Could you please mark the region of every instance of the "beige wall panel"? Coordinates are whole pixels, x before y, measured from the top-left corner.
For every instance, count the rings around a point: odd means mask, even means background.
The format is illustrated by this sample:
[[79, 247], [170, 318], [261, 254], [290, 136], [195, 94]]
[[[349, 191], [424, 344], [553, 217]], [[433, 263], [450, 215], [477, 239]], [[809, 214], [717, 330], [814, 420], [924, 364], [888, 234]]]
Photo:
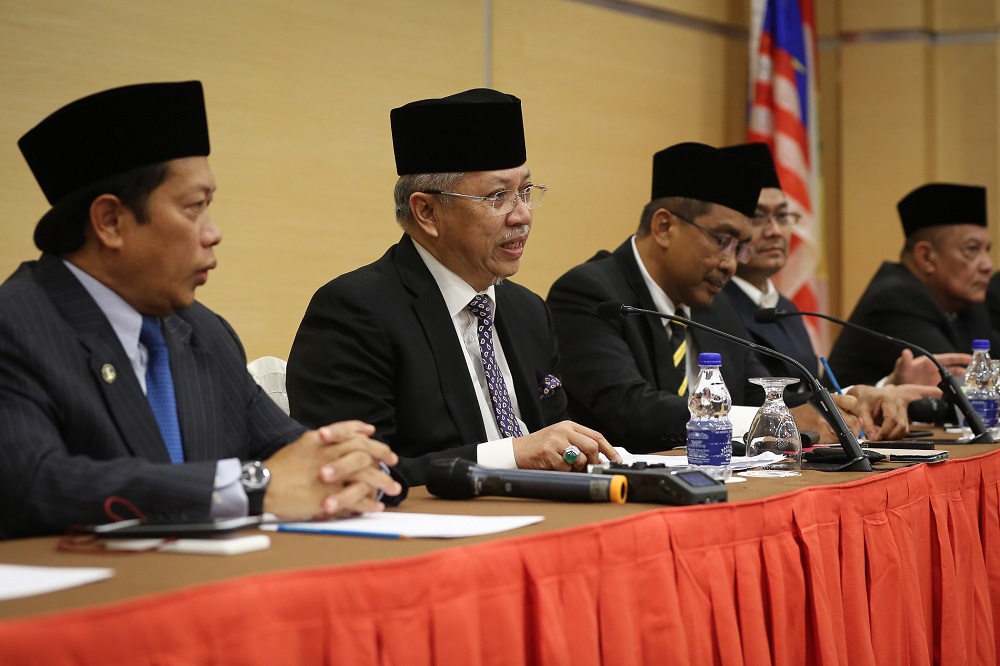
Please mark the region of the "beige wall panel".
[[[635, 229], [642, 207], [649, 199], [653, 152], [680, 141], [699, 141], [715, 144], [739, 142], [744, 136], [746, 42], [603, 8], [568, 2], [536, 3], [531, 0], [495, 0], [494, 86], [523, 98], [529, 160], [535, 180], [552, 188], [544, 207], [538, 210], [528, 251], [515, 280], [543, 295], [558, 276], [603, 248], [614, 249]], [[512, 21], [520, 29], [507, 31], [500, 26]]]
[[840, 78], [837, 74], [840, 64], [840, 49], [819, 51], [820, 158], [822, 219], [822, 248], [819, 269], [819, 277], [826, 285], [826, 296], [829, 314], [839, 315], [840, 296], [841, 216], [841, 174], [839, 168], [841, 152], [840, 137]]
[[[906, 29], [921, 29], [926, 26], [925, 5], [929, 0], [839, 0], [840, 14], [840, 29], [844, 32], [857, 32]], [[817, 0], [818, 4], [831, 1], [829, 0]]]
[[814, 3], [814, 10], [816, 14], [816, 26], [817, 32], [820, 38], [834, 37], [838, 35], [840, 31], [840, 0], [822, 0]]
[[927, 0], [930, 7], [930, 27], [934, 32], [993, 30], [997, 29], [998, 19], [998, 0]]
[[840, 272], [842, 276], [840, 312], [849, 313], [880, 263], [885, 260], [896, 260], [904, 239], [894, 205], [904, 194], [931, 176], [933, 133], [932, 114], [928, 112], [931, 87], [928, 78], [929, 47], [922, 43], [849, 44], [842, 48], [840, 79], [842, 99], [840, 119], [841, 143], [841, 231], [842, 247]]
[[998, 204], [1000, 200], [997, 147], [998, 143], [997, 66], [997, 44], [938, 44], [933, 50], [935, 118], [935, 162], [932, 177], [936, 180], [984, 185], [988, 187], [992, 220], [1000, 220]]
[[0, 83], [5, 100], [0, 111], [0, 269], [6, 275], [22, 260], [37, 255], [29, 239], [34, 222], [47, 207], [14, 143], [21, 134], [60, 105], [98, 90], [133, 82], [198, 78], [205, 82], [213, 149], [211, 163], [220, 186], [213, 212], [226, 237], [218, 251], [220, 265], [198, 297], [232, 321], [252, 357], [267, 354], [285, 356], [312, 291], [331, 277], [376, 259], [400, 233], [392, 214], [392, 190], [395, 180], [388, 116], [390, 108], [414, 99], [447, 94], [482, 84], [482, 5], [461, 0], [354, 2], [255, 0], [209, 3], [192, 0], [150, 3], [109, 0], [7, 0], [0, 5]]
[[752, 0], [636, 0], [624, 3], [639, 6], [645, 6], [665, 10], [708, 21], [735, 26], [747, 27], [749, 23], [750, 4]]

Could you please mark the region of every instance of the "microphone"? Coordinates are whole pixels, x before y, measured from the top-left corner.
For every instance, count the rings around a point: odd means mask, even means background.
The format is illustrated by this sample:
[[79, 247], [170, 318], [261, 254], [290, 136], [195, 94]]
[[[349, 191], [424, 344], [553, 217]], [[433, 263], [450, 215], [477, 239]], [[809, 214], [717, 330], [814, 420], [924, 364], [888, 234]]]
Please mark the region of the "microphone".
[[926, 423], [942, 423], [947, 416], [950, 408], [946, 400], [936, 398], [922, 398], [911, 401], [908, 405], [907, 410], [910, 421]]
[[555, 471], [498, 469], [480, 466], [468, 460], [458, 458], [437, 459], [427, 466], [427, 489], [432, 495], [451, 500], [463, 500], [481, 496], [499, 496], [574, 502], [601, 502], [624, 503], [627, 496], [627, 478], [623, 475], [602, 475]]
[[766, 355], [778, 358], [798, 368], [809, 381], [812, 387], [812, 396], [808, 401], [821, 415], [837, 435], [839, 441], [848, 459], [847, 463], [834, 467], [829, 471], [872, 471], [871, 465], [853, 432], [845, 423], [841, 414], [833, 402], [828, 391], [811, 372], [795, 359], [774, 350], [686, 318], [674, 315], [667, 315], [656, 311], [637, 308], [614, 302], [605, 302], [598, 305], [597, 313], [601, 318], [612, 319], [640, 314], [653, 316], [678, 322], [705, 331]]
[[874, 337], [927, 356], [937, 367], [941, 380], [938, 386], [947, 400], [956, 405], [967, 421], [974, 435], [970, 443], [994, 443], [993, 438], [988, 432], [980, 416], [973, 408], [957, 380], [931, 352], [915, 344], [888, 335], [846, 320], [821, 313], [800, 311], [778, 310], [771, 307], [755, 311], [754, 319], [760, 323], [772, 323], [782, 318], [793, 316], [809, 316], [818, 317], [862, 332]]

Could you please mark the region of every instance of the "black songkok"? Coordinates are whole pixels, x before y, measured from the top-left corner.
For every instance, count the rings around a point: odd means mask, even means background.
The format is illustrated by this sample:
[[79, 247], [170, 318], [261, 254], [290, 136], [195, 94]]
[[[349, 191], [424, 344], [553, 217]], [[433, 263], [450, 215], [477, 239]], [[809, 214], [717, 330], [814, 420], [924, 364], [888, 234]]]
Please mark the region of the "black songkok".
[[517, 167], [527, 162], [520, 99], [495, 90], [479, 88], [442, 98], [415, 101], [390, 111], [390, 119], [397, 175], [501, 170]]
[[689, 142], [674, 145], [655, 154], [653, 159], [652, 200], [667, 197], [681, 197], [699, 200], [727, 207], [751, 218], [755, 213], [763, 179], [760, 167], [752, 162], [704, 144]]
[[969, 224], [987, 227], [987, 215], [986, 188], [979, 186], [943, 183], [929, 183], [916, 188], [898, 202], [897, 207], [906, 237], [921, 229], [936, 226], [960, 224]]

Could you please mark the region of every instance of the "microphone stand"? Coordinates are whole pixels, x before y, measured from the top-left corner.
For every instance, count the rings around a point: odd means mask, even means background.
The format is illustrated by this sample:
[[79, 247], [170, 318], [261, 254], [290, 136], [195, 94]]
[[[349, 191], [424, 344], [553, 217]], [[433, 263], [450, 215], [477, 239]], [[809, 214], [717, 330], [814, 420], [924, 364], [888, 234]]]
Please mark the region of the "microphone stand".
[[872, 471], [871, 465], [852, 430], [848, 428], [828, 391], [811, 372], [795, 359], [774, 350], [686, 318], [614, 303], [602, 303], [598, 308], [598, 314], [604, 316], [618, 316], [623, 317], [641, 314], [654, 316], [678, 322], [705, 331], [766, 355], [781, 359], [797, 367], [810, 381], [814, 393], [808, 402], [816, 409], [835, 432], [842, 447], [849, 459], [847, 463], [830, 468], [822, 468], [828, 471]]
[[937, 367], [941, 380], [938, 385], [944, 396], [957, 406], [967, 421], [974, 435], [969, 443], [995, 443], [980, 416], [973, 408], [957, 380], [931, 352], [917, 345], [845, 320], [821, 313], [811, 312], [780, 310], [768, 308], [758, 311], [755, 315], [755, 320], [764, 323], [772, 322], [778, 319], [793, 316], [811, 316], [821, 318], [868, 334], [874, 337], [884, 340], [927, 356]]

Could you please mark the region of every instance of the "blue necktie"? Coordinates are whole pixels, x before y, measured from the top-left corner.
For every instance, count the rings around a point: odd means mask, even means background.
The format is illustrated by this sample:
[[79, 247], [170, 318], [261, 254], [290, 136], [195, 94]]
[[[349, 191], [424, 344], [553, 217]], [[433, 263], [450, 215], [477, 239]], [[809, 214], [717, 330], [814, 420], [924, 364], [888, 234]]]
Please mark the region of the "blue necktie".
[[478, 320], [478, 328], [477, 335], [480, 347], [482, 361], [497, 424], [503, 437], [520, 437], [522, 433], [514, 415], [506, 384], [495, 359], [492, 336], [493, 324], [491, 307], [487, 296], [479, 294], [466, 306]]
[[146, 381], [147, 397], [160, 430], [172, 463], [184, 463], [184, 456], [175, 399], [174, 388], [170, 366], [168, 349], [158, 319], [144, 316], [140, 334], [140, 342], [146, 347], [148, 358], [146, 373]]

